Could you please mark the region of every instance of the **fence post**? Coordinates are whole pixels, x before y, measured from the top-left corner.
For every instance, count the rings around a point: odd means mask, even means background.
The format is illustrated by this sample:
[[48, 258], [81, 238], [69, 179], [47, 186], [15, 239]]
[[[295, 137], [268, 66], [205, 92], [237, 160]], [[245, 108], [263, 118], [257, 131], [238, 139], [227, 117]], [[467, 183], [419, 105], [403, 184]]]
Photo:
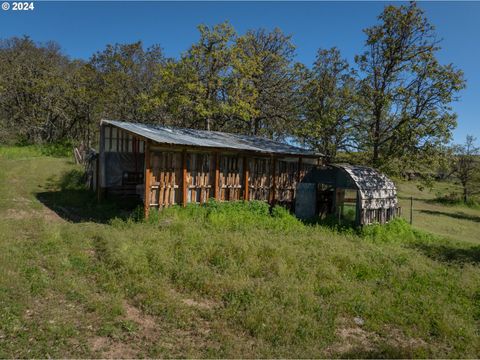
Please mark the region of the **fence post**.
[[411, 196], [410, 199], [410, 223], [412, 226], [413, 222], [413, 196]]

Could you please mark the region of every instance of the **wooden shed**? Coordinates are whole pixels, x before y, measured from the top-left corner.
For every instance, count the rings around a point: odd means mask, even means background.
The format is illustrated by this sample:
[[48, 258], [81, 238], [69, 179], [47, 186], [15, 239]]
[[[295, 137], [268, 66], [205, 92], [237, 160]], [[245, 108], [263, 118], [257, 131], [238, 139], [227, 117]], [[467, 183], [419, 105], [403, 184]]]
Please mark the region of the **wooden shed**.
[[339, 222], [346, 221], [352, 221], [357, 225], [363, 225], [375, 223], [386, 223], [400, 214], [395, 184], [385, 175], [370, 167], [342, 164], [333, 164], [325, 166], [316, 167], [303, 177], [299, 185], [296, 210], [297, 216], [302, 218], [323, 217], [330, 215], [335, 215]]
[[307, 172], [320, 163], [321, 155], [304, 149], [264, 138], [219, 132], [167, 127], [158, 125], [133, 123], [109, 120], [102, 120], [100, 126], [100, 141], [97, 189], [99, 196], [106, 194], [115, 194], [123, 196], [137, 196], [143, 200], [146, 217], [151, 208], [159, 209], [177, 204], [204, 203], [211, 197], [219, 201], [244, 200], [262, 200], [283, 205], [291, 208], [295, 205], [296, 187]]

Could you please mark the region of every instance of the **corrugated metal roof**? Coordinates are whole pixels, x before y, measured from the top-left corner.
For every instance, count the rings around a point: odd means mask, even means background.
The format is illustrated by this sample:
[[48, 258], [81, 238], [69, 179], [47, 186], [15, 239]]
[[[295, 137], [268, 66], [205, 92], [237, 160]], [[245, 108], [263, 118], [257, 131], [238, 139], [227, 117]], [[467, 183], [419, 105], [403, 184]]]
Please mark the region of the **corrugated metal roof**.
[[267, 153], [272, 153], [288, 155], [323, 156], [321, 154], [306, 150], [298, 147], [264, 138], [213, 131], [207, 131], [191, 129], [169, 127], [153, 124], [148, 124], [134, 123], [111, 120], [102, 120], [100, 125], [112, 125], [128, 131], [161, 144], [184, 145], [191, 146], [220, 148]]

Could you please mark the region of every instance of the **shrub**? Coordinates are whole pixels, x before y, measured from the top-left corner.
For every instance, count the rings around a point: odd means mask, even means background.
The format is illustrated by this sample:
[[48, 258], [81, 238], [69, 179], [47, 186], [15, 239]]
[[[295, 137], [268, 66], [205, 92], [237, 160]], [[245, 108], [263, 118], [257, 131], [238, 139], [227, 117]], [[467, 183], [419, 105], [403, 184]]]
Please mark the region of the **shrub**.
[[85, 176], [83, 171], [76, 169], [72, 170], [64, 173], [61, 178], [59, 182], [59, 186], [61, 190], [85, 190]]
[[[206, 203], [201, 205], [195, 204], [189, 204], [185, 207], [175, 206], [163, 209], [160, 212], [155, 209], [151, 210], [147, 222], [151, 224], [167, 223], [177, 221], [190, 224], [194, 223], [200, 226], [231, 231], [236, 231], [245, 232], [251, 229], [268, 229], [286, 231], [289, 229], [297, 229], [304, 226], [296, 217], [283, 207], [277, 206], [270, 208], [268, 203], [261, 201], [241, 201], [219, 202], [212, 199]], [[144, 221], [142, 216], [137, 213], [129, 218], [132, 221]]]
[[53, 157], [71, 157], [73, 147], [71, 143], [67, 142], [61, 143], [55, 143], [39, 145], [35, 145], [24, 143], [18, 144], [15, 146], [0, 146], [0, 155], [6, 158], [11, 159], [46, 156]]
[[362, 235], [367, 239], [374, 241], [389, 242], [405, 242], [414, 241], [417, 237], [416, 233], [408, 222], [401, 218], [397, 218], [384, 225], [375, 225], [364, 226], [360, 231], [360, 235]]
[[46, 144], [39, 146], [40, 151], [42, 155], [54, 157], [67, 157], [72, 156], [72, 152], [73, 146], [71, 142], [61, 142], [57, 143], [54, 143]]
[[474, 199], [473, 198], [469, 198], [466, 203], [465, 203], [460, 195], [456, 192], [452, 192], [449, 194], [444, 195], [439, 192], [436, 195], [435, 199], [432, 201], [445, 205], [461, 205], [474, 208], [478, 208], [480, 207], [480, 203]]

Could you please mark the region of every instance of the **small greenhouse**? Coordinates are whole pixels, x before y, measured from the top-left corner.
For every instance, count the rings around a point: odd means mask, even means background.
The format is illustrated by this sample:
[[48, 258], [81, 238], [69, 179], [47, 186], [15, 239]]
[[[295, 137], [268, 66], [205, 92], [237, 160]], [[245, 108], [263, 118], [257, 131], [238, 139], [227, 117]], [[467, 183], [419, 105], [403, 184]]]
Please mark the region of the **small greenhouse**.
[[344, 164], [332, 164], [322, 167], [316, 167], [306, 174], [298, 186], [295, 209], [297, 217], [305, 219], [323, 218], [334, 215], [339, 222], [352, 222], [358, 225], [365, 225], [375, 223], [386, 223], [400, 214], [398, 203], [396, 188], [393, 182], [388, 177], [374, 169], [369, 167]]

